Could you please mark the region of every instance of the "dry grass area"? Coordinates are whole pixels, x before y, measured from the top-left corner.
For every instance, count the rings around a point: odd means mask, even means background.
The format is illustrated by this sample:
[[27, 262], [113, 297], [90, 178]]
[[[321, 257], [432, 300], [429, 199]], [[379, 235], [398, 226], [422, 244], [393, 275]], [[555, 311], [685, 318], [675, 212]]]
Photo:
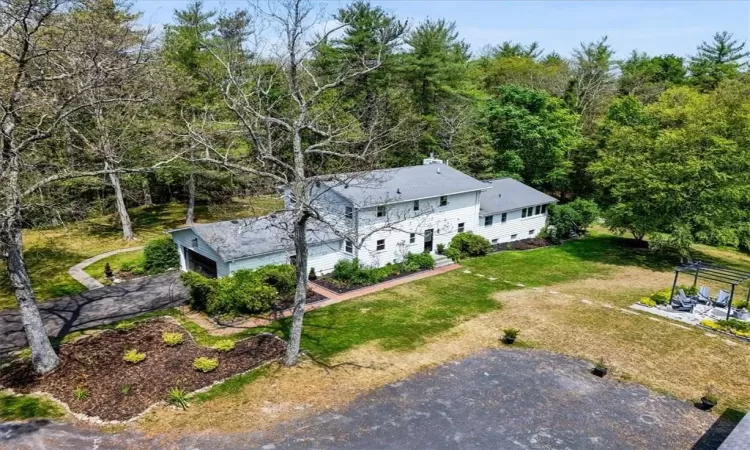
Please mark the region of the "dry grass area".
[[244, 432], [265, 429], [281, 422], [309, 415], [323, 409], [342, 407], [359, 395], [412, 375], [423, 369], [472, 354], [483, 349], [498, 346], [502, 328], [514, 326], [522, 330], [520, 340], [532, 346], [591, 360], [603, 357], [612, 365], [615, 378], [637, 382], [685, 400], [698, 399], [709, 381], [715, 383], [723, 394], [717, 413], [731, 407], [743, 411], [750, 407], [750, 345], [734, 342], [728, 344], [723, 337], [709, 337], [702, 331], [681, 326], [643, 314], [633, 314], [621, 311], [639, 298], [670, 283], [671, 274], [633, 267], [621, 267], [606, 275], [547, 287], [508, 291], [496, 294], [496, 299], [504, 303], [504, 308], [471, 319], [442, 334], [428, 338], [423, 346], [407, 351], [384, 350], [377, 342], [370, 342], [334, 357], [334, 363], [354, 363], [360, 366], [345, 365], [329, 370], [309, 362], [294, 368], [275, 368], [230, 396], [222, 396], [194, 405], [186, 411], [159, 409], [140, 423], [146, 431], [155, 433], [208, 432]]

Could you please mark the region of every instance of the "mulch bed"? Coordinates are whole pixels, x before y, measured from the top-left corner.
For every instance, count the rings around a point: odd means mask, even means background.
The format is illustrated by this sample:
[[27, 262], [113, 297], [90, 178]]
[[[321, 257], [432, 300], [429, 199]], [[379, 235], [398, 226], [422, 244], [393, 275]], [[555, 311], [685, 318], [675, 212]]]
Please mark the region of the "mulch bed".
[[322, 276], [311, 282], [316, 284], [326, 289], [340, 294], [356, 290], [397, 279], [427, 271], [431, 269], [422, 269], [416, 271], [404, 272], [392, 275], [374, 284], [364, 284], [343, 286], [338, 283], [329, 276]]
[[[108, 331], [61, 346], [60, 353], [61, 366], [52, 373], [42, 377], [34, 373], [29, 362], [17, 362], [0, 372], [0, 385], [22, 393], [43, 391], [66, 403], [72, 411], [107, 420], [124, 420], [134, 417], [155, 403], [165, 399], [169, 390], [176, 386], [190, 393], [218, 381], [246, 371], [282, 356], [285, 346], [283, 340], [271, 335], [259, 335], [236, 343], [236, 348], [228, 352], [222, 352], [197, 345], [182, 327], [168, 319], [145, 321], [130, 331]], [[192, 366], [193, 360], [201, 356], [220, 359], [218, 368], [208, 373], [197, 372]], [[184, 333], [186, 339], [181, 345], [169, 347], [161, 341], [164, 331]], [[147, 358], [135, 365], [122, 359], [125, 352], [130, 349], [146, 352]], [[87, 389], [91, 396], [84, 400], [77, 400], [73, 392], [79, 387]], [[128, 394], [121, 393], [122, 386], [131, 386]]]
[[526, 250], [545, 247], [555, 245], [550, 241], [546, 239], [538, 238], [529, 238], [516, 241], [497, 244], [493, 246], [494, 251]]

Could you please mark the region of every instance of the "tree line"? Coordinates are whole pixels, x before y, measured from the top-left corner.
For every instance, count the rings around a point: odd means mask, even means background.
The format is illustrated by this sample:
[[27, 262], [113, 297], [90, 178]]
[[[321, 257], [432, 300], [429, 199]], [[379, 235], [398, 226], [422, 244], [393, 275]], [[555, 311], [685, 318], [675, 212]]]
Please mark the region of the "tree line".
[[127, 208], [179, 200], [187, 205], [186, 223], [193, 223], [195, 203], [226, 201], [237, 195], [273, 192], [279, 184], [289, 185], [295, 199], [288, 231], [297, 252], [297, 295], [287, 363], [293, 363], [298, 355], [307, 280], [305, 232], [309, 218], [321, 219], [310, 185], [328, 173], [417, 164], [430, 153], [477, 178], [513, 177], [566, 201], [583, 198], [597, 201], [609, 226], [688, 257], [692, 242], [750, 247], [750, 101], [745, 44], [724, 31], [699, 44], [693, 56], [651, 55], [636, 51], [619, 61], [606, 38], [582, 44], [568, 55], [544, 51], [538, 43], [501, 42], [474, 55], [451, 21], [439, 18], [412, 24], [381, 8], [359, 0], [328, 15], [304, 0], [287, 0], [230, 11], [215, 11], [197, 1], [174, 13], [172, 22], [159, 31], [141, 26], [139, 12], [120, 0], [0, 0], [0, 191], [0, 249], [23, 316], [38, 371], [46, 372], [58, 364], [38, 316], [21, 246], [23, 228], [56, 224], [106, 212], [115, 212], [125, 240], [135, 238]]

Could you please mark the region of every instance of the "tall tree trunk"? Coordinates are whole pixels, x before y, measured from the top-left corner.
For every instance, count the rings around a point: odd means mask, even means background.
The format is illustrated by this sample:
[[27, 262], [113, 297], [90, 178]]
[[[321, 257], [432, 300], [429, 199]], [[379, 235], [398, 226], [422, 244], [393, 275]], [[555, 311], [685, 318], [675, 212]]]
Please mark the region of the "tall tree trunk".
[[306, 232], [307, 216], [303, 214], [302, 218], [295, 223], [294, 236], [296, 260], [296, 290], [292, 320], [292, 324], [286, 349], [286, 353], [283, 362], [287, 366], [291, 366], [296, 364], [299, 356], [304, 315], [307, 296], [308, 278], [307, 274], [308, 256], [308, 248], [306, 236]]
[[149, 181], [147, 177], [144, 177], [141, 184], [143, 192], [144, 198], [144, 205], [147, 206], [152, 206], [153, 202], [150, 191], [150, 185]]
[[46, 333], [35, 299], [27, 269], [23, 256], [21, 231], [18, 226], [19, 220], [14, 220], [2, 236], [3, 244], [7, 252], [7, 261], [9, 278], [17, 300], [28, 343], [32, 351], [32, 362], [35, 372], [42, 374], [47, 373], [55, 369], [59, 363], [59, 359], [54, 350]]
[[[125, 203], [120, 181], [120, 177], [118, 173], [110, 173], [109, 177], [115, 193], [116, 208], [120, 218], [123, 235], [123, 239], [127, 240], [131, 240], [135, 239], [135, 235], [133, 231], [131, 221]], [[105, 169], [109, 169], [113, 166], [107, 162], [105, 162]]]
[[189, 176], [188, 185], [188, 191], [189, 195], [187, 212], [186, 221], [186, 225], [194, 225], [194, 210], [196, 190], [196, 184], [195, 175], [193, 171], [191, 171]]

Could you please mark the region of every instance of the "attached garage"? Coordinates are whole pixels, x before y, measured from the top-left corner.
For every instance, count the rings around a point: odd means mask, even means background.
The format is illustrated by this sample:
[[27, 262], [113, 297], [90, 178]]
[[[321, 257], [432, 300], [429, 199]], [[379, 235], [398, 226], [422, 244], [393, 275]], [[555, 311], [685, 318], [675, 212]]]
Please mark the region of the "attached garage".
[[[272, 264], [289, 264], [295, 253], [293, 244], [286, 231], [288, 227], [282, 214], [254, 218], [195, 225], [168, 232], [178, 247], [182, 271], [194, 271], [210, 277], [222, 277], [243, 269], [253, 269]], [[308, 268], [315, 268], [317, 273], [329, 273], [340, 259], [351, 258], [351, 255], [342, 251], [343, 239], [330, 231], [325, 230], [320, 224], [313, 222], [308, 229]]]

